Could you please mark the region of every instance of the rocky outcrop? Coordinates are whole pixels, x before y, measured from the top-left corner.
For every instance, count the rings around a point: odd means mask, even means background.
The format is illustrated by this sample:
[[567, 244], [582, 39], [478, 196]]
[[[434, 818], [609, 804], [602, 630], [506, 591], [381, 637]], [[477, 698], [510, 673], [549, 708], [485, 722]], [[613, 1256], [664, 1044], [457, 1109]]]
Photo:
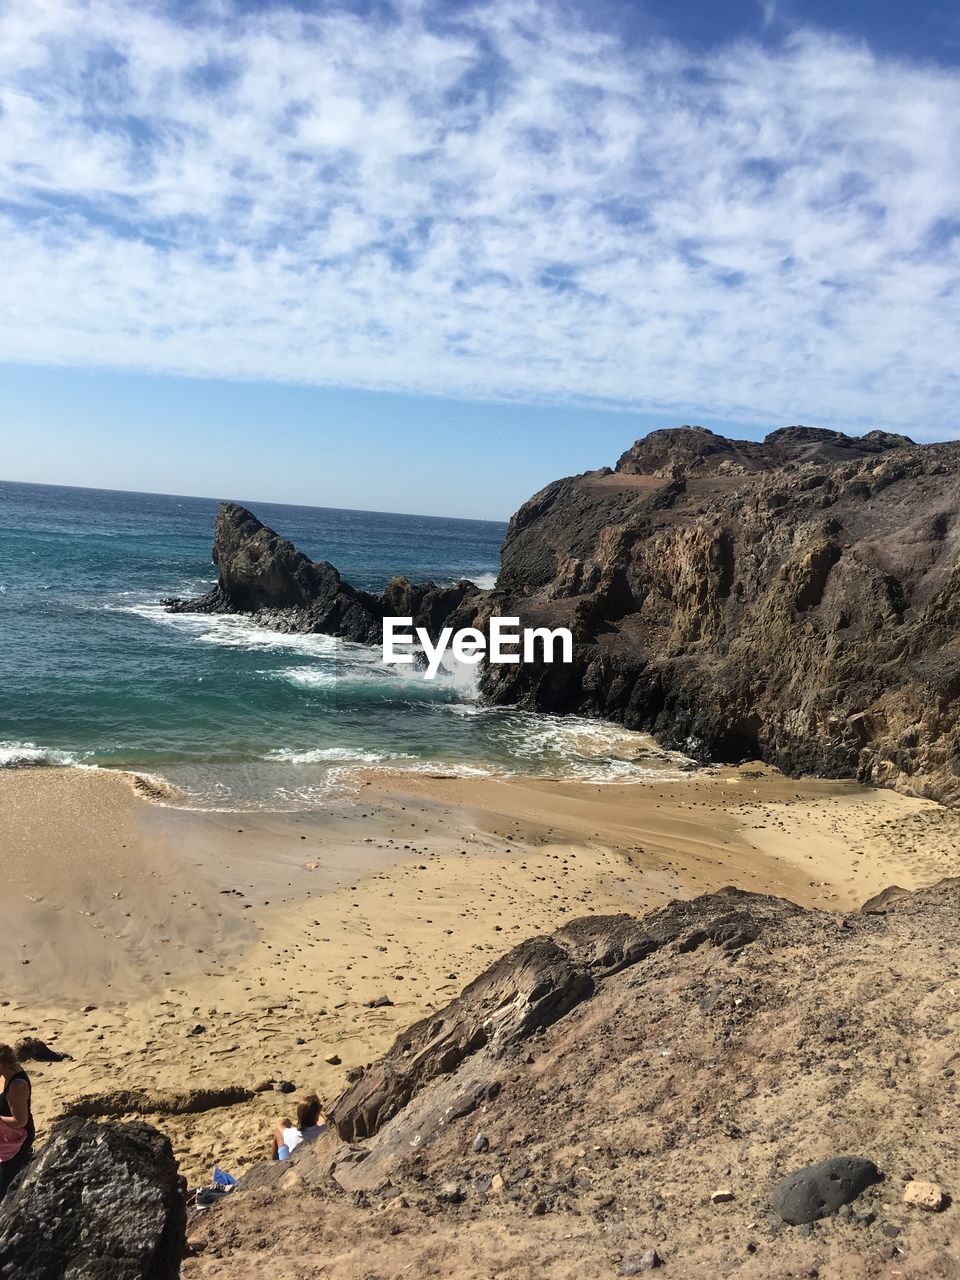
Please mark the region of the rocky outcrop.
[[653, 432], [624, 453], [615, 467], [556, 482], [531, 499], [510, 521], [492, 611], [519, 615], [525, 625], [571, 626], [576, 641], [573, 665], [487, 667], [482, 676], [482, 693], [493, 701], [552, 711], [574, 711], [614, 718], [706, 761], [762, 758], [789, 772], [851, 777], [956, 803], [960, 792], [960, 443], [915, 446], [908, 438], [876, 431], [859, 438], [797, 426], [773, 432], [763, 442], [735, 441], [696, 427]]
[[[960, 1158], [951, 1117], [957, 1101], [956, 958], [960, 944], [960, 879], [888, 897], [884, 913], [806, 911], [779, 899], [728, 890], [633, 917], [585, 918], [513, 949], [438, 1013], [414, 1025], [334, 1103], [330, 1113], [337, 1126], [281, 1164], [263, 1164], [245, 1175], [236, 1194], [193, 1226], [190, 1280], [218, 1280], [264, 1266], [263, 1232], [270, 1234], [270, 1270], [342, 1280], [360, 1275], [549, 1276], [595, 1280], [638, 1273], [653, 1251], [677, 1277], [728, 1276], [757, 1280], [814, 1274], [868, 1280], [895, 1272], [908, 1280], [955, 1277]], [[925, 1192], [915, 1201], [904, 1192], [912, 1183]]]
[[482, 625], [493, 614], [520, 617], [522, 626], [570, 626], [575, 638], [573, 663], [485, 666], [481, 673], [481, 695], [490, 702], [612, 718], [704, 761], [765, 760], [788, 772], [853, 778], [955, 803], [960, 791], [960, 442], [917, 446], [906, 437], [876, 430], [860, 437], [794, 425], [771, 433], [763, 442], [729, 440], [697, 426], [650, 433], [625, 452], [615, 466], [554, 482], [530, 499], [510, 521], [496, 591], [485, 593], [466, 581], [449, 588], [394, 579], [379, 597], [353, 589], [330, 564], [313, 562], [241, 508], [227, 503], [218, 512], [214, 556], [221, 569], [217, 587], [201, 601], [170, 603], [177, 610], [251, 611], [265, 625], [379, 643], [384, 614], [411, 616], [435, 637], [442, 626]]
[[416, 586], [403, 577], [392, 578], [381, 596], [356, 589], [342, 579], [337, 569], [327, 561], [315, 562], [237, 503], [222, 503], [216, 514], [212, 557], [219, 570], [218, 582], [208, 594], [196, 600], [169, 599], [162, 602], [174, 613], [248, 613], [264, 625], [288, 632], [327, 634], [366, 644], [381, 643], [383, 616], [412, 616], [415, 626], [424, 626], [434, 637], [448, 620], [462, 617], [468, 626], [484, 593], [467, 579], [447, 587], [430, 582]]
[[46, 1145], [0, 1205], [0, 1275], [35, 1280], [60, 1280], [64, 1277], [98, 1280], [177, 1280], [184, 1248], [186, 1215], [185, 1195], [169, 1140], [146, 1123], [101, 1124], [73, 1117], [56, 1124]]
[[[577, 919], [548, 937], [529, 938], [502, 957], [444, 1009], [421, 1020], [401, 1035], [386, 1056], [334, 1102], [327, 1116], [345, 1141], [372, 1136], [432, 1079], [453, 1071], [467, 1058], [482, 1049], [499, 1058], [539, 1030], [552, 1024], [594, 993], [603, 980], [671, 943], [686, 951], [708, 942], [733, 953], [756, 938], [771, 904], [752, 901], [749, 915], [737, 910], [743, 894], [734, 889], [690, 903], [677, 902], [641, 921], [626, 915]], [[777, 901], [772, 908], [778, 915], [793, 908]]]

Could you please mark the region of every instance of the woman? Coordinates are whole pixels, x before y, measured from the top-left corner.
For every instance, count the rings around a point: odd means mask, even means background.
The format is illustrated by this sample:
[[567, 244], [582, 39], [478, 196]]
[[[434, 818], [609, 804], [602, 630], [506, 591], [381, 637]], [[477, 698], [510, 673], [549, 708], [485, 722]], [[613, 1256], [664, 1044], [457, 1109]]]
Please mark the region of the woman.
[[276, 1126], [273, 1138], [272, 1155], [275, 1160], [285, 1160], [301, 1143], [314, 1141], [325, 1129], [325, 1119], [322, 1113], [322, 1103], [315, 1093], [298, 1102], [295, 1125], [287, 1118], [282, 1119]]
[[12, 1046], [0, 1043], [0, 1201], [4, 1198], [9, 1186], [31, 1159], [35, 1130], [31, 1106], [32, 1089], [29, 1078], [22, 1068]]

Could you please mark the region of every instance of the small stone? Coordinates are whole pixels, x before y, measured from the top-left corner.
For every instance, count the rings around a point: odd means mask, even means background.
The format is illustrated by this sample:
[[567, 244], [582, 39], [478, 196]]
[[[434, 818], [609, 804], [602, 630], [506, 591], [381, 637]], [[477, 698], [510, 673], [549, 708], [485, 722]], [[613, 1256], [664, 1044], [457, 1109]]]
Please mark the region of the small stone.
[[392, 1007], [393, 1002], [387, 995], [383, 995], [366, 1003], [368, 1004], [365, 1006], [372, 1009], [388, 1007]]
[[295, 1092], [296, 1086], [292, 1083], [288, 1081], [279, 1081], [274, 1085], [275, 1090], [283, 1094], [290, 1094]]
[[620, 1276], [632, 1276], [660, 1267], [663, 1260], [655, 1249], [651, 1248], [640, 1255], [635, 1255], [624, 1259], [620, 1264], [619, 1271]]
[[325, 1064], [326, 1063], [333, 1066], [340, 1065], [342, 1060], [336, 1053], [332, 1053], [324, 1057]]
[[489, 1150], [490, 1143], [487, 1137], [482, 1133], [478, 1132], [472, 1144], [472, 1148], [475, 1153], [480, 1154]]
[[437, 1200], [442, 1203], [457, 1204], [462, 1203], [465, 1197], [462, 1189], [458, 1183], [448, 1183], [443, 1185], [437, 1193]]
[[711, 1201], [715, 1204], [727, 1203], [732, 1202], [735, 1198], [733, 1191], [728, 1188], [721, 1188], [714, 1191], [711, 1195]]
[[491, 1181], [491, 1190], [496, 1193], [502, 1192], [504, 1188], [504, 1179], [499, 1173], [494, 1175]]
[[901, 1229], [898, 1224], [890, 1222], [885, 1222], [881, 1224], [880, 1229], [883, 1235], [889, 1238], [897, 1238], [901, 1233]]
[[945, 1194], [941, 1187], [931, 1182], [918, 1180], [907, 1183], [903, 1195], [903, 1200], [906, 1204], [932, 1212], [939, 1212], [944, 1206]]
[[188, 1034], [192, 1036], [200, 1035], [206, 1033], [206, 1028], [204, 1024], [200, 1024], [198, 1023], [192, 1027]]

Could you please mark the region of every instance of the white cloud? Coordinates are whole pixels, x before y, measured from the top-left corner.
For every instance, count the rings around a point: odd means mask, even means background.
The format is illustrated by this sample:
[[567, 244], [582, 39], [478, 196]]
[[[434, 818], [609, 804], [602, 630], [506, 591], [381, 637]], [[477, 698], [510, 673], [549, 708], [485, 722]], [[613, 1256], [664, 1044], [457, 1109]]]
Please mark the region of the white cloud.
[[0, 358], [534, 401], [591, 401], [690, 418], [716, 416], [757, 422], [814, 421], [855, 427], [884, 424], [942, 437], [960, 432], [960, 74], [877, 58], [864, 47], [803, 31], [775, 49], [747, 43], [698, 54], [662, 42], [631, 48], [577, 25], [545, 0], [506, 0], [439, 11], [424, 0], [405, 0], [395, 21], [277, 9], [233, 14], [226, 4], [193, 9], [188, 24], [142, 4], [73, 0], [9, 0], [0, 13]]

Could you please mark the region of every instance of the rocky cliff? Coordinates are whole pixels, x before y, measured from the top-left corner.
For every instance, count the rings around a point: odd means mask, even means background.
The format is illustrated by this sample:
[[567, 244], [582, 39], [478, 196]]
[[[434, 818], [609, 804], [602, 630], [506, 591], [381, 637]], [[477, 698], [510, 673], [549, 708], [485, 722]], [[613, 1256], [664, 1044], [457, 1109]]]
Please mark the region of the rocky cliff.
[[919, 446], [902, 436], [876, 431], [859, 437], [795, 426], [773, 432], [762, 442], [729, 440], [696, 426], [650, 433], [623, 454], [616, 466], [553, 482], [527, 502], [510, 521], [496, 591], [484, 593], [468, 582], [445, 588], [395, 578], [380, 597], [354, 590], [328, 563], [314, 563], [240, 507], [227, 503], [218, 513], [214, 553], [221, 581], [203, 601], [171, 603], [171, 608], [253, 612], [262, 622], [288, 630], [317, 631], [378, 644], [384, 614], [411, 615], [435, 635], [442, 625], [481, 625], [492, 613], [520, 617], [523, 625], [570, 626], [576, 639], [573, 664], [487, 666], [481, 676], [482, 695], [492, 702], [610, 717], [704, 760], [764, 759], [788, 772], [850, 777], [956, 803], [960, 790], [960, 442]]
[[957, 1140], [956, 954], [960, 939], [960, 880], [911, 893], [891, 889], [856, 913], [807, 912], [783, 900], [732, 890], [666, 906], [646, 916], [589, 917], [515, 947], [448, 1004], [402, 1033], [384, 1058], [354, 1076], [330, 1110], [331, 1130], [284, 1163], [255, 1166], [225, 1204], [192, 1224], [189, 1280], [267, 1274], [347, 1280], [407, 1275], [524, 1280], [609, 1280], [658, 1268], [679, 1279], [711, 1275], [776, 1280], [805, 1276], [857, 1280], [896, 1274], [914, 1280], [960, 1276], [956, 1197], [960, 1183]]
[[538, 624], [569, 625], [577, 640], [573, 665], [492, 667], [484, 672], [483, 693], [492, 700], [557, 711], [575, 710], [617, 719], [704, 759], [762, 758], [789, 772], [846, 776], [956, 802], [960, 787], [960, 443], [917, 446], [904, 437], [876, 431], [855, 439], [836, 432], [794, 426], [771, 433], [762, 443], [729, 440], [697, 427], [653, 432], [624, 453], [615, 467], [551, 483], [511, 519], [493, 608]]

